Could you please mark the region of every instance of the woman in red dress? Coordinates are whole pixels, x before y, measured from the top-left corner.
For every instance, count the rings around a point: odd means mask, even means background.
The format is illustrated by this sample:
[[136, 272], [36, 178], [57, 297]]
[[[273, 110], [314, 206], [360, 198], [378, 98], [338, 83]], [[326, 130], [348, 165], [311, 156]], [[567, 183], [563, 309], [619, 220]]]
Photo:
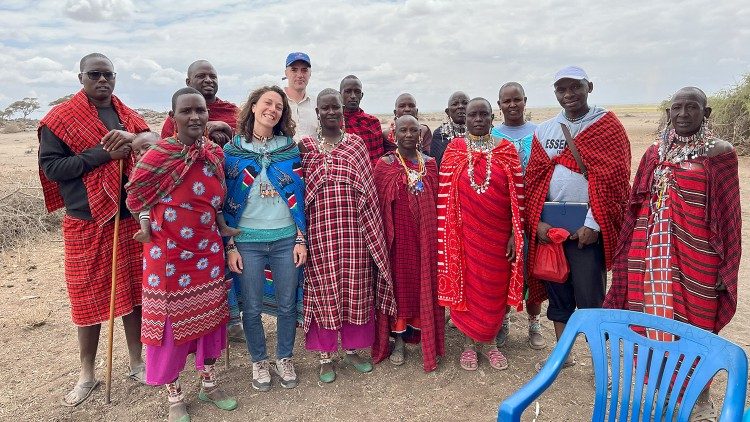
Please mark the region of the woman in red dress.
[[522, 250], [523, 246], [522, 229], [523, 189], [522, 173], [517, 152], [511, 142], [490, 136], [491, 123], [494, 118], [489, 101], [476, 97], [467, 104], [467, 124], [468, 134], [465, 138], [455, 138], [447, 148], [441, 164], [438, 203], [438, 298], [441, 305], [449, 307], [453, 323], [467, 337], [460, 361], [461, 367], [466, 370], [476, 370], [478, 366], [477, 344], [484, 345], [484, 354], [494, 369], [505, 369], [508, 365], [506, 357], [497, 349], [494, 339], [502, 324], [506, 306], [518, 306], [522, 298], [523, 278]]
[[144, 245], [142, 342], [146, 345], [146, 382], [151, 385], [167, 385], [169, 404], [169, 421], [190, 421], [178, 377], [184, 367], [188, 354], [195, 353], [196, 368], [200, 371], [202, 381], [198, 399], [212, 403], [224, 411], [237, 408], [237, 401], [223, 392], [217, 385], [215, 362], [226, 346], [227, 298], [224, 277], [224, 250], [216, 223], [217, 211], [221, 208], [225, 193], [223, 153], [220, 147], [204, 137], [208, 116], [205, 98], [194, 88], [184, 88], [173, 94], [172, 105], [177, 131], [176, 136], [162, 140], [146, 152], [133, 171], [128, 186], [128, 208], [136, 214], [147, 210], [151, 223], [151, 242]]

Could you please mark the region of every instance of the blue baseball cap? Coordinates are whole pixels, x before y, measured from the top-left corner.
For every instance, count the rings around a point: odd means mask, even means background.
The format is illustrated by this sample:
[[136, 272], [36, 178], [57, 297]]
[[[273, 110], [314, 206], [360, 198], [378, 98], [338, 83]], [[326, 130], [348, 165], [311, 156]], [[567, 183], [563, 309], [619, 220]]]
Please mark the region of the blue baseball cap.
[[301, 52], [293, 52], [288, 55], [286, 59], [286, 63], [285, 67], [289, 66], [296, 61], [302, 61], [306, 63], [310, 66], [311, 66], [311, 62], [309, 57], [308, 54]]

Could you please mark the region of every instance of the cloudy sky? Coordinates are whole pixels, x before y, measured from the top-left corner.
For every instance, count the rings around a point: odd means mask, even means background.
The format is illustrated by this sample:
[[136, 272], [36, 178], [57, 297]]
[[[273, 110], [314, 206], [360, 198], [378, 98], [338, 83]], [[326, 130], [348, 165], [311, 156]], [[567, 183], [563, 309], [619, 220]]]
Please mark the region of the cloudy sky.
[[312, 60], [312, 79], [307, 91], [312, 95], [327, 87], [337, 87], [343, 75], [358, 74], [364, 85], [363, 109], [370, 112], [389, 112], [398, 93], [413, 92], [422, 111], [442, 111], [451, 92], [458, 90], [496, 100], [498, 87], [511, 79], [525, 85], [530, 107], [555, 105], [550, 79], [557, 69], [573, 63], [584, 67], [596, 86], [590, 102], [598, 104], [657, 103], [681, 86], [695, 85], [713, 93], [737, 83], [750, 69], [750, 3], [745, 0], [707, 1], [691, 0], [573, 1], [521, 1], [489, 0], [465, 2], [417, 0], [399, 1], [230, 1], [51, 0], [33, 1], [3, 0], [0, 4], [0, 108], [22, 97], [38, 97], [42, 105], [81, 88], [77, 78], [79, 57], [96, 50], [111, 57], [118, 75], [115, 93], [133, 107], [167, 110], [172, 92], [184, 85], [186, 67], [195, 59], [209, 59], [220, 73], [219, 97], [241, 103], [253, 88], [270, 83], [282, 84], [285, 54], [298, 50], [308, 52]]

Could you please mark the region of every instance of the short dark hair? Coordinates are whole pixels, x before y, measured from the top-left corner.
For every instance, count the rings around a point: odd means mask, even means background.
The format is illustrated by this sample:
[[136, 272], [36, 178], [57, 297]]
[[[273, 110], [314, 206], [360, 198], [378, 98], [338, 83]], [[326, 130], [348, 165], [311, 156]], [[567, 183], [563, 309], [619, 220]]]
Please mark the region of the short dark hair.
[[340, 92], [332, 88], [326, 88], [319, 92], [319, 93], [316, 98], [316, 105], [320, 100], [323, 96], [330, 95], [336, 95], [343, 104], [343, 98]]
[[[468, 102], [471, 103], [476, 101], [480, 101], [485, 102], [488, 106], [491, 112], [492, 112], [492, 106], [490, 102], [486, 99], [482, 97], [476, 97], [472, 99]], [[468, 107], [468, 104], [467, 105]]]
[[252, 139], [252, 135], [255, 117], [251, 107], [258, 102], [261, 96], [270, 91], [273, 91], [281, 96], [283, 104], [281, 119], [273, 128], [273, 134], [291, 137], [295, 136], [295, 131], [296, 125], [291, 116], [291, 110], [286, 93], [279, 87], [275, 85], [271, 86], [264, 86], [251, 92], [247, 101], [240, 110], [237, 120], [238, 133], [243, 136], [248, 140]]
[[502, 91], [506, 88], [513, 87], [518, 88], [522, 95], [525, 96], [525, 91], [523, 87], [520, 83], [516, 82], [507, 82], [500, 87], [498, 96], [499, 95], [500, 97], [502, 95]]
[[93, 58], [99, 58], [104, 59], [108, 61], [112, 64], [111, 60], [108, 57], [101, 53], [98, 53], [94, 52], [96, 53], [91, 53], [86, 55], [82, 57], [79, 64], [80, 72], [83, 72], [86, 61]]
[[176, 107], [176, 103], [178, 98], [183, 95], [190, 94], [196, 94], [201, 96], [202, 98], [202, 94], [199, 91], [194, 88], [190, 87], [186, 87], [178, 89], [174, 94], [173, 94], [171, 102], [172, 106], [172, 111], [174, 112]]

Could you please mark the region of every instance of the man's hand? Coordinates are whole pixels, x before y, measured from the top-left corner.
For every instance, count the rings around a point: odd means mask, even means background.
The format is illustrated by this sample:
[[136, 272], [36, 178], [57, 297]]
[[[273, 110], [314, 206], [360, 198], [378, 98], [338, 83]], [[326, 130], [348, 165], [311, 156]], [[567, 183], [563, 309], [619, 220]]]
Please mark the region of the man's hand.
[[111, 152], [120, 149], [125, 146], [128, 146], [128, 154], [130, 150], [129, 147], [136, 135], [123, 130], [111, 130], [101, 139], [101, 143], [105, 151]]
[[207, 124], [206, 129], [209, 139], [218, 144], [222, 146], [231, 140], [233, 135], [233, 131], [230, 126], [226, 123], [222, 121], [209, 121]]
[[120, 160], [125, 158], [129, 156], [131, 149], [130, 145], [125, 145], [118, 149], [109, 151], [110, 158], [113, 160]]
[[537, 238], [540, 243], [545, 244], [550, 243], [550, 240], [547, 234], [547, 233], [552, 227], [552, 226], [546, 223], [540, 221], [538, 224], [537, 231]]
[[586, 246], [597, 242], [599, 236], [599, 232], [592, 229], [588, 227], [583, 226], [570, 236], [570, 240], [578, 240], [578, 248], [581, 249]]

